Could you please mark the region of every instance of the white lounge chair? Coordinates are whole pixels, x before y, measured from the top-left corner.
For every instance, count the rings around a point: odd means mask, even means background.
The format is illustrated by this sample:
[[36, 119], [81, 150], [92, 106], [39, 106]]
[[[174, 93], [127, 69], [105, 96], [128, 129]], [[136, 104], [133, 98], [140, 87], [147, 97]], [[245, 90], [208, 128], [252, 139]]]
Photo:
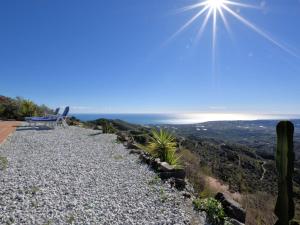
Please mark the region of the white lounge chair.
[[52, 127], [54, 128], [55, 124], [56, 126], [60, 124], [64, 126], [64, 127], [68, 126], [66, 121], [68, 113], [69, 113], [69, 107], [66, 107], [63, 113], [64, 114], [58, 115], [53, 115], [42, 117], [32, 117], [26, 121], [29, 122], [29, 126], [32, 126], [32, 122], [33, 123], [35, 127], [36, 125], [41, 123], [47, 126]]
[[[56, 116], [60, 114], [58, 114], [60, 109], [61, 108], [56, 108], [55, 112], [52, 114], [46, 114], [42, 117], [46, 118], [44, 117]], [[42, 118], [40, 117], [25, 117], [25, 121], [30, 122], [31, 119], [34, 118]]]

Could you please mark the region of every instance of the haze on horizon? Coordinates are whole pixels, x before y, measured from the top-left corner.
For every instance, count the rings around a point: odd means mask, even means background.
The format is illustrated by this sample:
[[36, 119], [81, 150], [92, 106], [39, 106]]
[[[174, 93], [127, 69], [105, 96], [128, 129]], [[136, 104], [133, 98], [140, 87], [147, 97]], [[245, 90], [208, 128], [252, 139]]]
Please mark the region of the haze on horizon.
[[[166, 0], [162, 1], [116, 0], [106, 1], [54, 0], [37, 1], [31, 0], [25, 1], [14, 0], [0, 2], [0, 63], [0, 94], [11, 97], [20, 96], [51, 107], [70, 105], [73, 113], [189, 113], [201, 112], [223, 114], [300, 114], [299, 98], [300, 94], [300, 29], [300, 0], [255, 0], [233, 1], [239, 4], [230, 6], [231, 11], [223, 10], [229, 30], [220, 16], [214, 25], [214, 17], [208, 19], [200, 39], [197, 35], [206, 17], [205, 13], [200, 15], [183, 29], [184, 25], [198, 14], [201, 9], [193, 7], [178, 14], [179, 9], [204, 2], [199, 0]], [[239, 19], [241, 16], [255, 26], [256, 30]], [[251, 4], [257, 8], [246, 8], [240, 4]]]

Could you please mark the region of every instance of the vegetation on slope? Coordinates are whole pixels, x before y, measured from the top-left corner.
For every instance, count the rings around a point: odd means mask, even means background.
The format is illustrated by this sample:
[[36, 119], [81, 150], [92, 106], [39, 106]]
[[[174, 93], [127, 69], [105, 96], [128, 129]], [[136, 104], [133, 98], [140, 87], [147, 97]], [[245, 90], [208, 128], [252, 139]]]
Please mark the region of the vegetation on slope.
[[20, 97], [12, 98], [0, 95], [0, 119], [5, 120], [24, 120], [25, 117], [34, 116], [42, 116], [45, 114], [50, 114], [54, 112], [51, 109], [44, 105], [38, 105], [33, 102], [30, 100], [24, 99]]
[[225, 224], [227, 225], [231, 225], [231, 223], [227, 222], [226, 219], [224, 210], [222, 204], [217, 200], [213, 198], [199, 199], [199, 198], [193, 201], [193, 202], [195, 209], [206, 212], [210, 222], [215, 225], [221, 225]]
[[[247, 211], [246, 225], [252, 225], [263, 224], [268, 225], [276, 223], [276, 217], [273, 213], [277, 194], [277, 176], [274, 158], [271, 154], [270, 149], [274, 148], [276, 139], [271, 135], [265, 136], [265, 139], [261, 136], [255, 141], [254, 136], [258, 136], [264, 134], [260, 131], [255, 132], [254, 128], [250, 127], [252, 136], [245, 140], [243, 135], [248, 135], [247, 131], [230, 133], [232, 128], [226, 129], [218, 122], [216, 125], [217, 133], [219, 138], [215, 138], [211, 135], [200, 135], [193, 125], [176, 126], [172, 125], [163, 127], [175, 135], [177, 144], [177, 155], [181, 156], [180, 160], [186, 172], [187, 177], [194, 187], [196, 194], [202, 198], [210, 197], [214, 196], [216, 190], [211, 189], [205, 178], [209, 176], [215, 177], [228, 186], [229, 190], [233, 192], [240, 192], [243, 197], [241, 203]], [[144, 127], [127, 123], [119, 120], [110, 120], [110, 123], [116, 128], [116, 132], [125, 132], [134, 139], [135, 142], [144, 144], [149, 142], [149, 135], [151, 136], [151, 127]], [[300, 163], [296, 161], [294, 183], [294, 192], [296, 204], [296, 214], [295, 218], [300, 219], [300, 171]], [[236, 125], [241, 126], [249, 126], [244, 122], [238, 121]], [[224, 139], [221, 139], [221, 132], [226, 133]], [[266, 121], [272, 125], [277, 123]], [[210, 129], [215, 126], [209, 124]], [[234, 135], [238, 141], [234, 142]], [[98, 124], [95, 121], [90, 124]], [[273, 147], [270, 147], [270, 143], [273, 143]], [[267, 157], [261, 157], [266, 153]], [[255, 125], [260, 124], [255, 121]], [[297, 143], [295, 149], [297, 153]], [[296, 135], [296, 144], [298, 138]], [[236, 136], [241, 135], [241, 137]]]

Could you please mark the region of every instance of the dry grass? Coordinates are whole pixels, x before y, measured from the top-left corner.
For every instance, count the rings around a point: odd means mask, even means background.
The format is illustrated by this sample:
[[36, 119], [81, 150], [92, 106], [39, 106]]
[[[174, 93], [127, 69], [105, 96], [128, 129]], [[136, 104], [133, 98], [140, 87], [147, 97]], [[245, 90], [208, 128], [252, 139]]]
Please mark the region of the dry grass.
[[201, 169], [200, 163], [200, 159], [199, 155], [196, 154], [187, 149], [181, 149], [179, 153], [178, 153], [181, 157], [180, 159], [181, 163], [184, 167], [186, 172], [186, 175], [188, 179], [192, 184], [194, 188], [195, 192], [195, 194], [201, 196], [201, 192], [205, 190], [206, 191], [208, 192], [207, 187], [205, 183], [205, 179], [203, 175], [204, 175]]
[[[224, 184], [216, 179], [211, 177], [211, 171], [209, 167], [201, 168], [200, 161], [200, 156], [197, 154], [187, 149], [181, 149], [179, 153], [177, 153], [181, 155], [181, 161], [185, 168], [186, 174], [189, 181], [193, 186], [195, 191], [195, 194], [202, 198], [210, 197], [214, 196], [216, 192], [225, 192], [231, 195], [233, 199], [237, 200], [246, 210], [246, 225], [268, 225], [275, 224], [276, 220], [276, 217], [273, 212], [275, 204], [276, 198], [269, 194], [260, 192], [253, 194], [248, 194], [230, 193], [228, 185]], [[215, 182], [210, 182], [213, 180]]]
[[194, 153], [187, 149], [182, 149], [179, 154], [181, 155], [181, 162], [184, 166], [188, 180], [191, 182], [197, 195], [201, 198], [214, 197], [216, 193], [221, 192], [226, 193], [236, 200], [240, 200], [240, 195], [237, 193], [233, 193], [229, 192], [229, 188], [228, 185], [222, 183], [217, 179], [212, 177], [211, 168], [206, 166], [205, 167], [200, 165], [200, 157], [198, 154]]
[[275, 198], [275, 197], [269, 194], [261, 192], [254, 194], [248, 194], [243, 196], [242, 206], [245, 208], [247, 213], [246, 216], [246, 224], [249, 225], [266, 225], [275, 224], [276, 220], [276, 217], [274, 213], [273, 214], [276, 199]]

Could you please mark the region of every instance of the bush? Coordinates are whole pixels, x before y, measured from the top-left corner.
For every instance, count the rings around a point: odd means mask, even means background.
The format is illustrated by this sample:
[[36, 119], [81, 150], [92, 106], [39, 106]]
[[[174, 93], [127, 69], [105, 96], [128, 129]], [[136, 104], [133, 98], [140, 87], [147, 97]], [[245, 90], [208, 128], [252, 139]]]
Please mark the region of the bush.
[[103, 121], [102, 125], [101, 123], [103, 133], [115, 133], [116, 131], [116, 130], [110, 122], [104, 121]]
[[179, 167], [180, 166], [179, 159], [181, 158], [176, 155], [176, 147], [177, 145], [176, 140], [174, 136], [168, 132], [162, 129], [158, 130], [153, 130], [151, 134], [149, 143], [145, 146], [141, 145], [136, 145], [140, 148], [146, 151], [152, 155], [153, 157], [160, 158], [161, 161], [166, 162], [172, 165]]
[[24, 120], [25, 117], [30, 116], [42, 116], [45, 114], [50, 114], [54, 112], [46, 106], [42, 105], [40, 106], [29, 100], [24, 99], [19, 97], [15, 98], [11, 98], [4, 96], [0, 96], [0, 119], [4, 119], [5, 120], [9, 119], [20, 120]]
[[215, 199], [213, 198], [207, 198], [205, 199], [197, 199], [193, 201], [193, 202], [195, 209], [206, 212], [209, 219], [212, 224], [219, 225], [224, 224], [225, 220], [225, 214], [221, 203]]
[[5, 119], [15, 119], [17, 118], [17, 114], [18, 108], [16, 100], [13, 99], [8, 97], [2, 96], [0, 96], [0, 118]]
[[77, 126], [81, 124], [80, 120], [73, 116], [69, 117], [67, 119], [67, 124], [70, 126]]
[[37, 107], [33, 102], [29, 100], [21, 99], [19, 103], [18, 114], [21, 118], [29, 117], [33, 116], [38, 115], [37, 112]]

